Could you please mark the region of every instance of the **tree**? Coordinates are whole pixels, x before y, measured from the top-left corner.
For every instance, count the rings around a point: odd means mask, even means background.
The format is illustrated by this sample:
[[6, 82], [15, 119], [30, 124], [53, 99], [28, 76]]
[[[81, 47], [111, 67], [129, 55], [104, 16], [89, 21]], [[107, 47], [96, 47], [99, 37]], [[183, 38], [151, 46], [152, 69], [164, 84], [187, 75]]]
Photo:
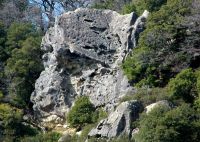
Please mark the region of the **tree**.
[[195, 73], [191, 70], [193, 69], [185, 69], [187, 70], [182, 70], [175, 78], [171, 79], [168, 85], [169, 89], [169, 94], [173, 97], [171, 98], [178, 99], [182, 99], [186, 102], [193, 102], [194, 100], [197, 96], [196, 91], [194, 91], [196, 84], [196, 78]]
[[4, 69], [5, 61], [7, 60], [8, 56], [5, 51], [6, 34], [6, 30], [5, 27], [1, 21], [0, 23], [0, 90], [4, 92], [5, 92], [6, 88], [6, 80], [4, 74]]
[[200, 117], [198, 113], [192, 108], [188, 105], [184, 104], [180, 106], [171, 110], [161, 107], [157, 107], [150, 112], [150, 113], [144, 115], [142, 119], [141, 119], [139, 123], [140, 129], [139, 133], [135, 136], [136, 141], [145, 142], [183, 142], [181, 141], [188, 142], [198, 142], [198, 141], [200, 137]]
[[6, 34], [5, 28], [2, 22], [0, 22], [0, 61], [3, 62], [6, 60], [7, 56], [5, 52], [5, 48]]
[[76, 100], [74, 105], [71, 110], [68, 114], [67, 116], [67, 120], [71, 125], [76, 127], [77, 126], [82, 126], [87, 123], [91, 123], [93, 122], [92, 117], [93, 119], [93, 115], [95, 111], [95, 107], [93, 105], [90, 101], [88, 97], [84, 96], [80, 97]]
[[144, 10], [148, 10], [150, 12], [158, 11], [162, 5], [163, 5], [168, 1], [166, 0], [133, 0], [133, 4], [134, 2], [136, 6], [136, 12], [140, 14], [142, 14]]
[[[75, 10], [77, 8], [82, 7], [86, 7], [90, 2], [90, 0], [30, 0], [30, 5], [33, 7], [39, 7], [41, 12], [43, 16], [39, 18], [43, 18], [45, 22], [47, 23], [48, 21], [48, 27], [54, 26], [53, 25], [55, 21], [55, 17], [59, 15], [65, 11]], [[45, 21], [45, 19], [49, 19], [47, 20]]]
[[13, 49], [17, 48], [21, 48], [23, 41], [24, 41], [30, 36], [35, 36], [33, 35], [38, 33], [35, 33], [35, 29], [34, 29], [33, 25], [32, 25], [29, 23], [14, 23], [16, 22], [12, 23], [8, 29], [7, 34], [6, 49], [5, 49], [7, 54], [10, 56]]
[[12, 108], [10, 105], [4, 104], [0, 104], [0, 119], [2, 123], [0, 127], [3, 127], [1, 128], [4, 132], [4, 135], [7, 135], [11, 137], [16, 133], [15, 130], [15, 126], [17, 126], [20, 122], [22, 118], [22, 111], [16, 108]]
[[[182, 70], [188, 68], [188, 67], [197, 68], [199, 67], [199, 40], [198, 40], [199, 29], [194, 28], [199, 26], [200, 22], [197, 16], [199, 12], [198, 8], [199, 4], [196, 4], [200, 1], [195, 1], [187, 0], [168, 0], [167, 3], [162, 6], [159, 11], [153, 12], [148, 19], [146, 30], [141, 34], [137, 48], [133, 52], [123, 65], [123, 69], [129, 78], [133, 83], [137, 83], [152, 86], [164, 86], [168, 83], [169, 79], [174, 76]], [[187, 20], [189, 16], [191, 20]], [[192, 32], [189, 30], [192, 29]]]
[[42, 63], [41, 59], [42, 53], [40, 46], [41, 37], [29, 37], [22, 43], [22, 47], [18, 49], [17, 48], [12, 51], [12, 57], [8, 59], [7, 64], [5, 70], [5, 72], [7, 76], [10, 80], [11, 81], [9, 85], [9, 94], [15, 96], [17, 100], [19, 105], [26, 105], [30, 103], [30, 96], [32, 92], [34, 89], [34, 85], [35, 81], [39, 76], [40, 73], [43, 69]]
[[26, 20], [25, 15], [25, 11], [28, 5], [28, 0], [1, 0], [0, 3], [0, 20], [3, 21], [4, 25], [8, 28], [11, 24], [11, 23], [16, 22], [25, 22]]
[[124, 5], [125, 7], [126, 3], [127, 5], [132, 1], [130, 0], [94, 0], [92, 4], [92, 8], [103, 9], [108, 9], [113, 10], [118, 12], [122, 12], [121, 11]]

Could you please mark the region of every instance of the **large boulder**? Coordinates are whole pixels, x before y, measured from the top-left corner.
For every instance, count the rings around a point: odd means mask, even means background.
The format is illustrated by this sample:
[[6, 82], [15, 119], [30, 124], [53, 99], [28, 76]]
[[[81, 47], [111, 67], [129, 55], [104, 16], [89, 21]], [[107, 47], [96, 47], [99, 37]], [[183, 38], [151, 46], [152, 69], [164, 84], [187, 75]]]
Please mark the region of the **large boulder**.
[[173, 107], [171, 103], [166, 100], [163, 100], [156, 102], [149, 105], [145, 107], [145, 111], [147, 114], [151, 112], [154, 108], [160, 107], [164, 107], [171, 108]]
[[57, 18], [56, 19], [54, 27], [50, 28], [43, 38], [41, 46], [44, 51], [43, 60], [45, 69], [37, 80], [35, 86], [35, 90], [31, 96], [31, 100], [33, 103], [33, 109], [37, 118], [43, 121], [52, 120], [52, 118], [60, 122], [60, 121], [64, 120], [66, 114], [73, 103], [76, 96], [87, 95], [96, 107], [101, 106], [105, 106], [106, 111], [112, 111], [117, 104], [119, 97], [135, 90], [129, 85], [129, 84], [127, 79], [120, 68], [121, 64], [131, 50], [131, 49], [135, 47], [139, 33], [143, 30], [144, 22], [148, 15], [147, 10], [139, 19], [135, 13], [125, 15], [121, 15], [116, 12], [109, 10], [81, 9], [77, 9], [77, 10], [65, 13]]
[[131, 137], [133, 128], [131, 126], [132, 122], [136, 120], [139, 116], [139, 112], [142, 110], [142, 106], [139, 102], [135, 101], [126, 101], [128, 102], [124, 102], [119, 105], [114, 112], [110, 113], [110, 115], [105, 119], [100, 122], [97, 127], [91, 130], [88, 135], [89, 139], [90, 137], [103, 138], [112, 138], [121, 135], [125, 134]]

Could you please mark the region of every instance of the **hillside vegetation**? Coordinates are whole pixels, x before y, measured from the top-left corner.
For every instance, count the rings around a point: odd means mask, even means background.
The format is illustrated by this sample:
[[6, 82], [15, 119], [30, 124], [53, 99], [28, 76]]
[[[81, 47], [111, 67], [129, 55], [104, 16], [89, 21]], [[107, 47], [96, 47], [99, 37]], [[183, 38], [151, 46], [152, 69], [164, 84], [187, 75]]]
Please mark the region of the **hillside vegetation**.
[[[173, 109], [162, 108], [157, 108], [148, 114], [142, 114], [137, 125], [140, 129], [139, 133], [135, 135], [135, 140], [141, 142], [166, 142], [171, 141], [177, 142], [181, 141], [188, 142], [196, 142], [200, 140], [200, 135], [199, 94], [200, 96], [199, 87], [200, 48], [199, 39], [200, 32], [199, 30], [200, 22], [199, 18], [200, 10], [199, 12], [200, 1], [196, 0], [173, 0], [161, 1], [151, 0], [142, 5], [136, 6], [141, 2], [136, 0], [131, 5], [135, 8], [136, 12], [141, 13], [140, 10], [147, 9], [151, 12], [150, 16], [148, 19], [145, 31], [142, 33], [138, 42], [138, 46], [133, 50], [131, 54], [122, 65], [124, 72], [128, 77], [131, 83], [140, 90], [144, 90], [146, 87], [153, 91], [148, 93], [132, 96], [132, 100], [136, 98], [142, 101], [144, 106], [148, 105], [148, 103], [151, 99], [151, 103], [164, 99], [166, 99], [174, 105]], [[130, 5], [125, 6], [126, 11], [132, 8]]]

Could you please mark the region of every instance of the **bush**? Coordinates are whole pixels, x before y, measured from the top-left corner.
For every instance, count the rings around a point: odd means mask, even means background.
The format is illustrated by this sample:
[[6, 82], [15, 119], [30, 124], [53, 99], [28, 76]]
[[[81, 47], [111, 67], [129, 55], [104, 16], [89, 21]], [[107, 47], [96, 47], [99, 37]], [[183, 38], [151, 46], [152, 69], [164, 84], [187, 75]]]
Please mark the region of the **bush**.
[[16, 22], [12, 23], [8, 29], [7, 34], [7, 39], [6, 43], [7, 47], [6, 46], [6, 51], [8, 55], [11, 55], [12, 50], [16, 48], [20, 48], [21, 47], [24, 40], [30, 36], [33, 35], [34, 31], [34, 29], [32, 25], [31, 24], [23, 23], [14, 23]]
[[128, 14], [132, 12], [136, 12], [136, 7], [134, 3], [132, 2], [129, 4], [127, 4], [123, 6], [121, 13], [124, 14]]
[[141, 14], [144, 10], [148, 10], [150, 12], [158, 11], [162, 5], [166, 3], [168, 1], [166, 0], [136, 0], [135, 2], [137, 6], [136, 5], [137, 9], [137, 12]]
[[6, 35], [6, 31], [4, 26], [2, 22], [0, 20], [0, 62], [4, 62], [7, 58], [7, 53], [6, 55], [5, 49]]
[[108, 9], [113, 10], [119, 12], [121, 11], [124, 5], [128, 4], [131, 0], [105, 0], [101, 1], [103, 0], [97, 0], [99, 1], [94, 1], [94, 4], [90, 7], [98, 9]]
[[32, 136], [37, 134], [37, 130], [33, 128], [28, 125], [25, 125], [21, 122], [23, 122], [22, 116], [23, 118], [23, 111], [17, 108], [13, 107], [8, 104], [2, 104], [4, 103], [0, 104], [0, 119], [1, 123], [0, 127], [3, 132], [3, 139], [6, 141], [13, 141], [17, 139], [18, 137], [22, 137], [26, 135]]
[[147, 114], [144, 114], [139, 123], [140, 125], [140, 129], [139, 133], [135, 136], [136, 141], [145, 142], [183, 142], [181, 141], [188, 142], [196, 142], [199, 140], [200, 136], [200, 118], [198, 113], [192, 108], [188, 105], [184, 104], [172, 110], [170, 110], [164, 107], [157, 107]]
[[175, 78], [171, 79], [168, 85], [169, 90], [169, 94], [170, 94], [172, 98], [177, 99], [182, 99], [186, 102], [193, 102], [196, 96], [196, 92], [194, 91], [196, 82], [196, 78], [195, 73], [191, 70], [193, 69], [184, 69], [186, 70], [182, 70]]
[[74, 105], [71, 110], [68, 114], [67, 116], [67, 120], [70, 124], [70, 125], [75, 127], [80, 126], [82, 126], [87, 123], [92, 123], [93, 121], [93, 115], [95, 111], [95, 107], [93, 105], [90, 101], [88, 97], [84, 96], [83, 96], [81, 97], [80, 97], [76, 100]]
[[9, 106], [11, 105], [5, 104], [0, 104], [0, 119], [2, 122], [4, 128], [11, 128], [11, 130], [14, 126], [16, 124], [20, 122], [22, 118], [22, 110]]
[[197, 79], [196, 87], [197, 85], [196, 89], [197, 87], [197, 92], [200, 97], [200, 70], [197, 70], [196, 74], [197, 78]]
[[58, 140], [61, 136], [61, 134], [54, 132], [48, 132], [50, 133], [40, 134], [33, 137], [25, 137], [20, 139], [20, 142], [57, 142]]
[[103, 119], [105, 119], [108, 115], [106, 111], [104, 110], [102, 109], [104, 108], [97, 108], [94, 115], [93, 116], [93, 121], [94, 123], [99, 122]]
[[122, 13], [125, 14], [133, 12], [135, 12], [139, 15], [140, 15], [145, 11], [143, 10], [148, 10], [150, 12], [158, 11], [162, 5], [163, 5], [168, 1], [166, 0], [134, 0], [128, 4], [125, 5], [122, 9]]
[[3, 94], [1, 90], [0, 93], [0, 101], [3, 97]]
[[200, 111], [200, 72], [199, 68], [196, 72], [197, 79], [196, 88], [198, 96], [195, 101], [195, 105], [198, 110]]
[[114, 1], [116, 0], [106, 0], [105, 2], [97, 3], [95, 3], [92, 7], [92, 8], [99, 9], [112, 9], [114, 4]]
[[[140, 86], [147, 85], [151, 87], [162, 87], [166, 85], [171, 77], [173, 77], [182, 70], [187, 68], [195, 66], [195, 68], [199, 67], [200, 65], [196, 58], [194, 60], [196, 47], [199, 43], [197, 34], [193, 31], [190, 35], [186, 29], [190, 29], [189, 25], [189, 21], [188, 17], [192, 18], [200, 26], [200, 20], [194, 18], [196, 14], [195, 11], [198, 11], [198, 6], [194, 7], [191, 2], [191, 0], [168, 0], [166, 4], [162, 5], [159, 11], [152, 12], [148, 18], [148, 19], [145, 31], [141, 34], [139, 39], [137, 48], [134, 49], [132, 54], [125, 61], [122, 66], [125, 73], [133, 84], [137, 84]], [[191, 28], [199, 34], [199, 29], [193, 24]], [[187, 43], [191, 43], [188, 48]], [[193, 62], [197, 63], [194, 66]], [[154, 2], [150, 0], [149, 2]]]
[[34, 90], [34, 86], [35, 80], [39, 77], [40, 73], [43, 69], [42, 60], [42, 52], [40, 48], [41, 37], [30, 37], [23, 41], [22, 46], [20, 49], [13, 49], [12, 52], [12, 57], [7, 60], [7, 64], [5, 68], [5, 73], [8, 79], [10, 79], [11, 83], [9, 85], [9, 95], [12, 95], [18, 105], [25, 106], [29, 105], [30, 100], [30, 96], [33, 90]]

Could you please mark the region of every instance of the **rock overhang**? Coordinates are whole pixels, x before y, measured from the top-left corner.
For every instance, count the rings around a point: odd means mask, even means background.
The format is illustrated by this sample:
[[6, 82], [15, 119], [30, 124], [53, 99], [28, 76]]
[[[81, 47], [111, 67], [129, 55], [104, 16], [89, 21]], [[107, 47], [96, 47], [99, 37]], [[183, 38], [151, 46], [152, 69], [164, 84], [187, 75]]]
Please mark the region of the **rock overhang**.
[[44, 50], [43, 61], [45, 69], [41, 74], [35, 85], [35, 90], [31, 96], [31, 100], [34, 104], [33, 108], [37, 117], [44, 118], [55, 115], [64, 119], [65, 115], [69, 110], [74, 101], [76, 96], [84, 95], [88, 96], [92, 102], [96, 107], [104, 105], [106, 110], [111, 111], [118, 103], [119, 97], [133, 91], [133, 89], [128, 82], [127, 78], [124, 76], [120, 66], [123, 61], [131, 50], [136, 44], [137, 37], [141, 31], [144, 21], [148, 14], [144, 13], [141, 17], [137, 17], [135, 13], [125, 15], [121, 15], [116, 12], [109, 10], [81, 9], [74, 11], [68, 12], [56, 18], [55, 25], [47, 31], [42, 41], [41, 48]]

